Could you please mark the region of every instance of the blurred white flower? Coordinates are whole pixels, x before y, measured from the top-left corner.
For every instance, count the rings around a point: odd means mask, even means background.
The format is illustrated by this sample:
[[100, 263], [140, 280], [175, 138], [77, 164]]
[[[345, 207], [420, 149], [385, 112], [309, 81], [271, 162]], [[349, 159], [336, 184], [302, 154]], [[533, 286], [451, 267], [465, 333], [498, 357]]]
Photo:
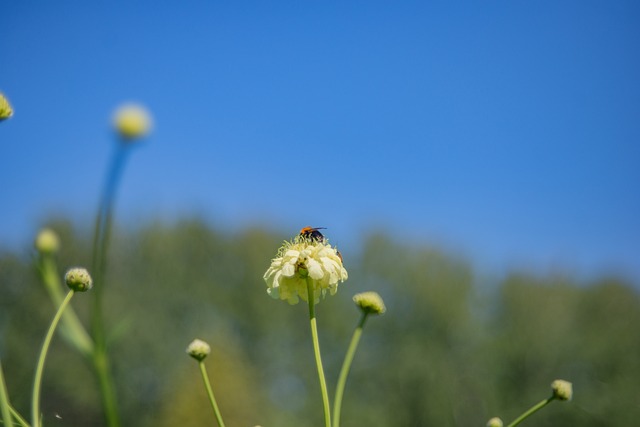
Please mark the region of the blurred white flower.
[[141, 106], [133, 104], [127, 104], [118, 108], [114, 114], [113, 123], [116, 132], [126, 141], [130, 141], [145, 136], [150, 130], [152, 122], [151, 116], [145, 108]]
[[60, 242], [58, 237], [56, 233], [52, 230], [48, 228], [43, 228], [38, 234], [35, 241], [35, 247], [40, 253], [45, 254], [52, 254], [58, 251], [60, 246]]
[[6, 97], [0, 92], [0, 121], [3, 120], [10, 118], [13, 115], [13, 111]]

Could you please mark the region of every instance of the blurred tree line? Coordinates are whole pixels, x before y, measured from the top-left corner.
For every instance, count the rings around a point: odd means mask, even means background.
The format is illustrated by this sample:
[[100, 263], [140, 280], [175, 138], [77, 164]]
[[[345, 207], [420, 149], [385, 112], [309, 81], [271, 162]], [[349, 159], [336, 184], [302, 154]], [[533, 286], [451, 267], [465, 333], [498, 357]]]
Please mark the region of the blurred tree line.
[[[614, 278], [589, 283], [579, 283], [566, 276], [550, 277], [510, 274], [490, 288], [478, 288], [478, 279], [467, 261], [429, 247], [412, 246], [382, 234], [368, 236], [358, 254], [342, 253], [351, 278], [316, 307], [324, 362], [331, 395], [350, 336], [360, 316], [351, 299], [355, 293], [371, 289], [383, 295], [388, 313], [369, 320], [347, 384], [342, 421], [343, 426], [483, 426], [490, 417], [499, 416], [508, 421], [550, 394], [550, 382], [558, 377], [574, 383], [574, 401], [553, 404], [524, 423], [540, 426], [602, 426], [633, 425], [640, 416], [640, 333], [640, 300], [637, 288]], [[117, 230], [112, 241], [106, 278], [105, 309], [110, 332], [109, 347], [125, 426], [214, 425], [214, 419], [195, 362], [185, 354], [186, 345], [196, 337], [211, 343], [212, 351], [206, 363], [227, 426], [308, 427], [322, 424], [322, 411], [305, 304], [291, 305], [268, 297], [262, 277], [283, 239], [293, 237], [276, 235], [257, 228], [231, 234], [215, 230], [195, 218], [170, 225], [156, 223], [137, 230]], [[55, 310], [37, 277], [31, 256], [6, 251], [0, 254], [0, 352], [12, 402], [24, 414], [28, 414], [35, 362], [45, 332]], [[103, 426], [95, 378], [84, 360], [56, 336], [44, 374], [42, 411], [47, 425]], [[91, 246], [89, 235], [61, 219], [50, 224], [61, 236], [62, 248], [58, 256], [61, 275], [70, 266], [90, 266]], [[72, 304], [82, 319], [88, 320], [91, 292], [76, 296]]]

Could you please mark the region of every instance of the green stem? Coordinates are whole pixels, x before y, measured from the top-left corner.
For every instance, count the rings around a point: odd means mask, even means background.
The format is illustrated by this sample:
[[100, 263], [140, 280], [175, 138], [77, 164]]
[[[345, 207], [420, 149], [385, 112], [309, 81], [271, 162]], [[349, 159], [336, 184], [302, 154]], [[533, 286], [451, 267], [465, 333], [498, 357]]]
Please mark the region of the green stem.
[[118, 416], [116, 396], [112, 380], [109, 363], [106, 351], [104, 347], [96, 347], [93, 356], [94, 367], [98, 380], [101, 393], [103, 407], [108, 427], [117, 427], [120, 425]]
[[93, 362], [100, 388], [105, 418], [109, 427], [119, 427], [120, 425], [115, 387], [112, 378], [107, 350], [102, 300], [104, 289], [104, 274], [106, 270], [107, 258], [107, 250], [109, 246], [115, 196], [129, 150], [126, 144], [118, 144], [111, 163], [98, 211], [94, 232], [92, 270], [95, 288], [92, 310], [91, 329], [95, 345], [93, 353]]
[[208, 395], [211, 404], [216, 418], [219, 426], [221, 427], [225, 427], [224, 423], [212, 390], [208, 377], [205, 366], [203, 361], [199, 361], [199, 365], [200, 369], [205, 385]]
[[368, 313], [364, 312], [354, 332], [343, 363], [340, 373], [336, 389], [334, 400], [333, 427], [339, 427], [342, 401], [347, 378], [359, 342]]
[[315, 312], [315, 300], [311, 280], [307, 277], [307, 285], [310, 323], [315, 357], [320, 384], [323, 402], [323, 406], [325, 422], [325, 427], [331, 427], [331, 414], [327, 386], [322, 364], [320, 350]]
[[0, 365], [0, 412], [2, 416], [3, 423], [6, 427], [12, 425], [9, 400], [8, 394], [5, 382], [1, 364]]
[[28, 423], [14, 408], [10, 406], [10, 411], [15, 420], [23, 427], [30, 427]]
[[506, 427], [513, 427], [517, 425], [525, 419], [534, 413], [541, 409], [549, 403], [554, 400], [554, 396], [552, 396], [547, 399], [543, 400], [532, 407], [521, 415], [515, 420]]
[[37, 364], [32, 395], [32, 425], [35, 427], [40, 427], [40, 411], [39, 407], [41, 383], [45, 360], [54, 332], [65, 309], [71, 300], [74, 294], [74, 290], [70, 290], [60, 306], [52, 321], [48, 331], [45, 337]]

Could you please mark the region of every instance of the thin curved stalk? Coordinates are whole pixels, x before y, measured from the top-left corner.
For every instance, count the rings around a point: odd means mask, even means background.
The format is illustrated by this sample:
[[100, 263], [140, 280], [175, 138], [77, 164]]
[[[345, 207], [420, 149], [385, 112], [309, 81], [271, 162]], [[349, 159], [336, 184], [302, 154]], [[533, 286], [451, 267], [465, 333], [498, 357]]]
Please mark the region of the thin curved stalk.
[[103, 313], [102, 300], [104, 289], [104, 274], [106, 270], [107, 258], [107, 252], [109, 244], [112, 225], [114, 200], [118, 186], [126, 160], [129, 146], [121, 143], [117, 145], [110, 167], [97, 216], [94, 233], [92, 268], [95, 287], [92, 311], [92, 322], [91, 327], [94, 343], [93, 362], [99, 385], [106, 422], [109, 427], [120, 427], [120, 422], [115, 387], [113, 382], [106, 345], [106, 336]]
[[200, 369], [210, 402], [212, 406], [216, 419], [220, 427], [225, 427], [223, 420], [211, 387], [206, 370], [206, 368], [203, 361], [199, 361], [199, 365]]
[[331, 414], [327, 386], [322, 363], [317, 329], [317, 325], [315, 313], [315, 303], [311, 281], [307, 279], [308, 300], [309, 310], [310, 322], [314, 352], [317, 369], [323, 401], [323, 406], [325, 422], [325, 427], [331, 427]]
[[28, 423], [14, 408], [10, 406], [10, 410], [11, 414], [16, 421], [17, 421], [20, 426], [25, 427], [31, 427]]
[[65, 309], [71, 300], [75, 292], [70, 290], [63, 301], [53, 319], [44, 340], [37, 364], [32, 395], [32, 423], [33, 427], [40, 427], [40, 411], [39, 407], [42, 376], [44, 368], [45, 359], [55, 330]]
[[554, 400], [554, 396], [552, 396], [547, 399], [543, 400], [532, 407], [521, 415], [515, 420], [506, 427], [514, 427], [534, 413], [541, 409], [549, 403]]
[[368, 312], [363, 312], [362, 316], [354, 332], [343, 363], [336, 388], [334, 400], [333, 427], [339, 427], [342, 401], [346, 384], [347, 377], [361, 337], [364, 325], [368, 315]]
[[8, 425], [12, 425], [12, 421], [11, 416], [9, 400], [1, 364], [0, 365], [0, 413], [2, 417], [3, 424], [6, 426]]

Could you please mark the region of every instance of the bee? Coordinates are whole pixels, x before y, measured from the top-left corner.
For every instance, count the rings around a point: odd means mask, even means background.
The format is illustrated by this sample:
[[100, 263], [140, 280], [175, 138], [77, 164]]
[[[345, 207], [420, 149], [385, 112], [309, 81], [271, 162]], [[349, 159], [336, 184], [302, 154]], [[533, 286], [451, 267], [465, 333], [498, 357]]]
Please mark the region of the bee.
[[[300, 230], [300, 236], [301, 236], [311, 241], [320, 242], [324, 242], [324, 235], [318, 230], [327, 229], [324, 227], [318, 227], [314, 228], [314, 227], [307, 226]], [[343, 258], [341, 253], [336, 249], [336, 255], [339, 257], [341, 262], [343, 262]]]
[[313, 241], [322, 242], [324, 241], [324, 237], [323, 234], [318, 230], [325, 229], [327, 228], [323, 227], [319, 227], [315, 228], [307, 226], [307, 227], [302, 228], [300, 231], [300, 236], [301, 236]]

